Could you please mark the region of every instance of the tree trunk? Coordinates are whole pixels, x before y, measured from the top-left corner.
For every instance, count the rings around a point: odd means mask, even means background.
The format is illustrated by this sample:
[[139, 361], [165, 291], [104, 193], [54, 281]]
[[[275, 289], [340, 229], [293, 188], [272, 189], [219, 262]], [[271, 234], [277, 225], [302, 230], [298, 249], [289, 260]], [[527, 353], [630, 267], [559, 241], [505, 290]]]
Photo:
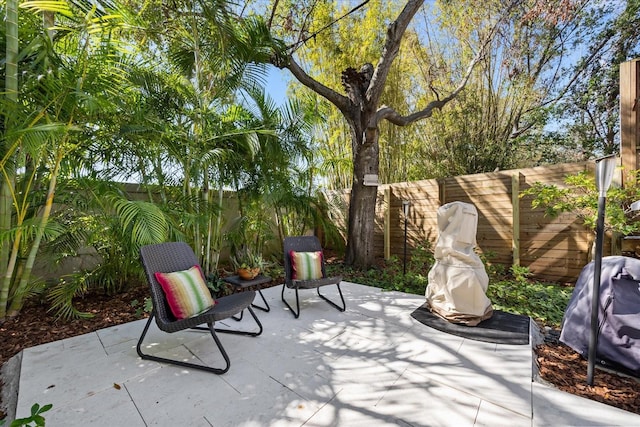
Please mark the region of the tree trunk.
[[353, 146], [353, 168], [354, 172], [349, 209], [349, 222], [347, 244], [345, 259], [346, 264], [359, 268], [366, 269], [374, 263], [374, 237], [376, 210], [377, 186], [364, 186], [364, 174], [378, 174], [379, 168], [379, 148], [378, 139], [379, 133], [376, 128], [364, 132], [364, 141], [360, 144], [357, 132], [352, 129], [354, 141]]

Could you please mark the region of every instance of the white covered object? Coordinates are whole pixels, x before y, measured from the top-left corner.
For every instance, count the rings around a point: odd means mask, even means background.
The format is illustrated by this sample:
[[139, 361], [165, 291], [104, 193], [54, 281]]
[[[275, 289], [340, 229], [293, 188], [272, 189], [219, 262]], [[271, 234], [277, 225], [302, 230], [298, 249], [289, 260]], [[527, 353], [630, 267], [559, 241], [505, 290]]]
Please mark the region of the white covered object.
[[462, 202], [452, 202], [439, 207], [437, 214], [439, 234], [435, 250], [435, 263], [428, 275], [428, 285], [426, 291], [426, 299], [432, 311], [442, 317], [452, 322], [475, 326], [481, 321], [491, 317], [493, 312], [491, 304], [485, 293], [488, 287], [488, 277], [481, 259], [475, 252], [478, 215], [474, 205]]

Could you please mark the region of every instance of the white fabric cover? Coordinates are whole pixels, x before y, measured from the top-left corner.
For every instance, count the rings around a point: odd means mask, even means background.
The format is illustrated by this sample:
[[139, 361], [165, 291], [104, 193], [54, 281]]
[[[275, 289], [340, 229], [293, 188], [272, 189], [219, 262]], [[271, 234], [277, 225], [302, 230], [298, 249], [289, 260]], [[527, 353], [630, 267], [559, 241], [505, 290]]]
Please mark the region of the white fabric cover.
[[433, 312], [449, 321], [474, 326], [483, 320], [490, 318], [493, 312], [492, 304], [485, 294], [488, 287], [488, 276], [481, 260], [475, 252], [478, 214], [474, 205], [458, 201], [445, 204], [439, 208], [437, 214], [439, 234], [435, 250], [435, 263], [428, 275], [428, 285], [426, 291], [426, 299]]

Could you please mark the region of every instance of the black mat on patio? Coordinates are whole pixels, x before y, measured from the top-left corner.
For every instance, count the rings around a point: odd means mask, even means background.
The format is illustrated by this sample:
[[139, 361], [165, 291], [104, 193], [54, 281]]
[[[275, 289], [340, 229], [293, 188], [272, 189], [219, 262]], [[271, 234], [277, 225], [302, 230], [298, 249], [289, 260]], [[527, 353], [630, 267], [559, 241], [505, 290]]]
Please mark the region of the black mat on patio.
[[504, 344], [523, 345], [529, 343], [529, 317], [495, 310], [491, 318], [480, 323], [474, 327], [451, 323], [432, 313], [429, 309], [426, 303], [412, 312], [412, 317], [423, 324], [438, 330], [444, 332], [474, 340], [493, 343]]

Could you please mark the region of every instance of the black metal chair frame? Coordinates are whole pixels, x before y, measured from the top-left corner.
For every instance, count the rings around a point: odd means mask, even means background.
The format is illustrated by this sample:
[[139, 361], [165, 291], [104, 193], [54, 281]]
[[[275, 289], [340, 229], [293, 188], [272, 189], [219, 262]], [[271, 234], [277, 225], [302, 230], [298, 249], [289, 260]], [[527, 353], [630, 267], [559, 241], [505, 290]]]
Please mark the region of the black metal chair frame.
[[[293, 314], [296, 319], [300, 316], [300, 307], [298, 289], [316, 289], [318, 296], [343, 313], [346, 309], [346, 304], [340, 286], [343, 277], [336, 276], [327, 278], [324, 259], [322, 261], [322, 278], [310, 280], [298, 280], [292, 279], [292, 266], [289, 254], [291, 250], [298, 252], [309, 252], [322, 251], [322, 247], [318, 238], [314, 236], [298, 236], [294, 237], [286, 237], [283, 242], [285, 279], [281, 294], [281, 299]], [[320, 293], [320, 287], [335, 284], [339, 292], [342, 307]], [[296, 310], [285, 300], [285, 288], [291, 288], [295, 290]]]
[[[170, 310], [161, 286], [155, 278], [155, 272], [171, 272], [185, 270], [199, 263], [190, 246], [182, 242], [169, 242], [160, 244], [144, 246], [140, 250], [141, 261], [151, 290], [151, 296], [153, 303], [153, 310], [138, 341], [136, 349], [139, 356], [143, 359], [172, 364], [184, 367], [201, 370], [217, 374], [223, 374], [229, 370], [230, 360], [227, 353], [218, 337], [216, 332], [252, 336], [259, 336], [263, 330], [262, 325], [252, 309], [251, 305], [255, 297], [255, 291], [246, 291], [218, 298], [216, 304], [205, 312], [186, 319], [175, 319]], [[144, 353], [142, 349], [143, 341], [154, 318], [158, 328], [164, 332], [171, 333], [189, 329], [209, 331], [217, 347], [224, 359], [225, 365], [221, 368], [166, 358]], [[245, 331], [230, 329], [219, 329], [214, 327], [215, 322], [232, 317], [241, 312], [246, 308], [249, 312], [258, 326], [258, 331]]]
[[[253, 279], [247, 280], [242, 280], [239, 276], [236, 275], [223, 278], [224, 281], [234, 288], [234, 292], [238, 292], [248, 287], [252, 286], [256, 286], [256, 291], [263, 301], [264, 307], [256, 304], [252, 302], [251, 307], [258, 309], [265, 312], [270, 312], [270, 307], [260, 288], [262, 284], [268, 283], [272, 280], [269, 276], [260, 275]], [[237, 321], [242, 321], [244, 312], [240, 312], [240, 316], [233, 316], [232, 318]]]

